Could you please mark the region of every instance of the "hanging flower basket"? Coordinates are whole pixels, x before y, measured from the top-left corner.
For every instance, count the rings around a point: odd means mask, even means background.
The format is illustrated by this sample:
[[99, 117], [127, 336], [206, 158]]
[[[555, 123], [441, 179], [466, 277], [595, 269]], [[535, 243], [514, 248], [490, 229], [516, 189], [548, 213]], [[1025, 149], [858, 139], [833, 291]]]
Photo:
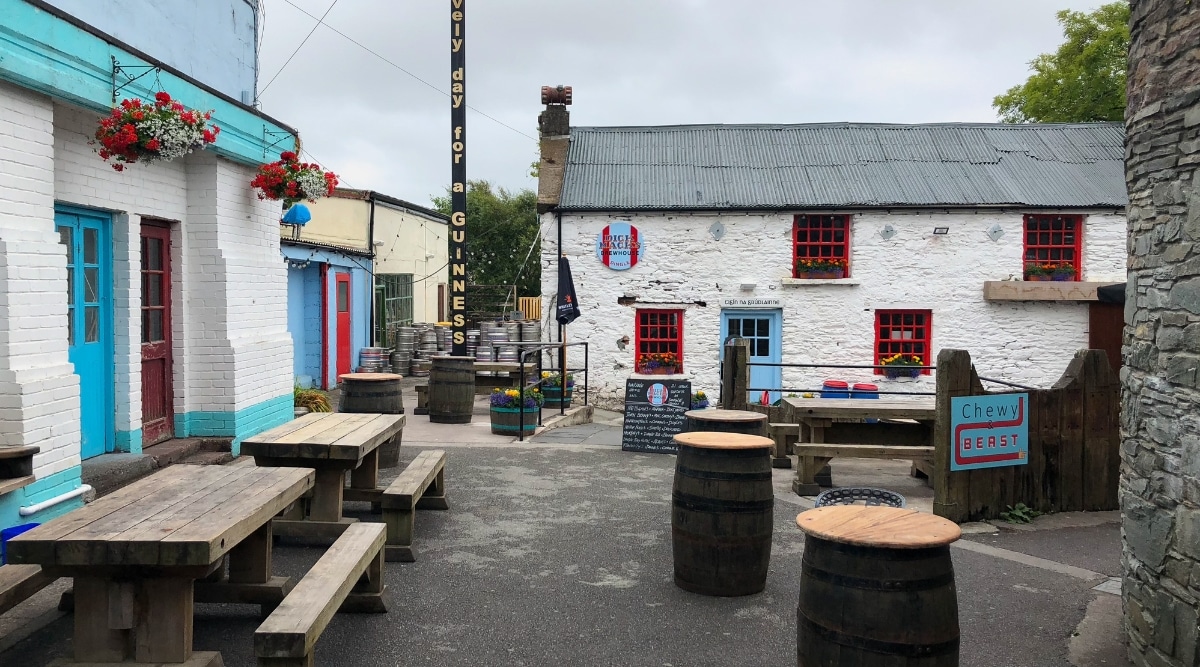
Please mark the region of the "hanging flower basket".
[[260, 166], [257, 176], [251, 181], [251, 186], [259, 190], [258, 195], [259, 200], [274, 200], [283, 201], [286, 209], [303, 200], [314, 201], [320, 198], [331, 195], [338, 184], [338, 178], [334, 173], [322, 170], [319, 165], [300, 162], [296, 153], [291, 151], [285, 151], [280, 154], [280, 160]]
[[140, 162], [169, 161], [216, 142], [220, 128], [209, 124], [213, 111], [202, 112], [188, 109], [165, 92], [158, 92], [152, 105], [137, 99], [125, 99], [112, 109], [110, 115], [100, 120], [93, 144], [99, 144], [97, 151], [102, 159], [110, 162], [115, 171], [124, 171], [125, 165]]

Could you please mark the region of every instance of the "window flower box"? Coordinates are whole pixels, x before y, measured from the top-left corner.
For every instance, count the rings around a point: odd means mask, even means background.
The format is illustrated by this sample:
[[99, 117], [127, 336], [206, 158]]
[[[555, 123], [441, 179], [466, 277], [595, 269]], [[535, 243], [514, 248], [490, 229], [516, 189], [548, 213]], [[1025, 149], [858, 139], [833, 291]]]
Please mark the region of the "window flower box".
[[800, 279], [840, 279], [845, 277], [848, 264], [846, 259], [828, 257], [830, 258], [796, 258], [793, 275]]

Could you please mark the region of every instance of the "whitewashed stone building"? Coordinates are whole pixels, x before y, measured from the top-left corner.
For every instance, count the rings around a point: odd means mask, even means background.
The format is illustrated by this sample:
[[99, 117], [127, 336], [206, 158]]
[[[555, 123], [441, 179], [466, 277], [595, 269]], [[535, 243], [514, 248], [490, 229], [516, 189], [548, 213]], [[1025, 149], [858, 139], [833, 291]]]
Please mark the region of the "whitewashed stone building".
[[[81, 504], [81, 461], [115, 452], [140, 453], [143, 447], [172, 437], [215, 436], [237, 441], [292, 418], [292, 351], [287, 326], [287, 270], [279, 249], [280, 203], [259, 201], [249, 184], [259, 164], [298, 142], [295, 131], [250, 107], [254, 95], [256, 3], [250, 0], [220, 0], [200, 14], [185, 3], [0, 0], [0, 22], [12, 28], [0, 42], [0, 454], [36, 450], [30, 471], [0, 466], [0, 528], [48, 520]], [[132, 165], [118, 173], [101, 159], [89, 141], [116, 98], [151, 100], [160, 89], [192, 109], [214, 110], [213, 122], [223, 130], [213, 147], [169, 162]], [[128, 15], [149, 24], [128, 24]]]
[[[1039, 125], [940, 124], [932, 125], [855, 124], [631, 127], [570, 127], [565, 105], [549, 105], [541, 116], [542, 156], [540, 179], [544, 312], [553, 312], [559, 252], [569, 257], [582, 317], [568, 327], [568, 341], [590, 341], [590, 385], [601, 405], [617, 406], [626, 379], [657, 352], [670, 351], [681, 357], [681, 373], [712, 394], [718, 387], [722, 343], [731, 335], [752, 338], [752, 362], [871, 365], [898, 351], [932, 361], [944, 347], [969, 349], [982, 375], [1019, 383], [1047, 386], [1059, 378], [1076, 349], [1100, 346], [1119, 364], [1122, 307], [1096, 302], [1098, 284], [1125, 281], [1125, 206], [1123, 130], [1119, 124]], [[753, 367], [751, 400], [819, 388], [825, 379], [875, 383], [883, 391], [932, 391], [933, 374], [890, 380], [869, 369], [812, 369]], [[1072, 266], [1069, 281], [1022, 281], [1031, 264]], [[815, 278], [796, 262], [812, 258], [841, 260], [841, 278]]]

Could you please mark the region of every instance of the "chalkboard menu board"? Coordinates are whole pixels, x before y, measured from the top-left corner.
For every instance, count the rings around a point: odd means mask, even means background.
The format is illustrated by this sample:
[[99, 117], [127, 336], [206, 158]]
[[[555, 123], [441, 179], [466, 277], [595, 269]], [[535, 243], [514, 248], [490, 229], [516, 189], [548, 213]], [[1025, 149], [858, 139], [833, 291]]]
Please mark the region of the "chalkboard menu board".
[[622, 441], [622, 450], [661, 453], [676, 453], [677, 448], [672, 438], [686, 429], [685, 413], [690, 409], [691, 397], [691, 384], [689, 380], [664, 379], [638, 379], [632, 378], [627, 380], [625, 398], [625, 412]]

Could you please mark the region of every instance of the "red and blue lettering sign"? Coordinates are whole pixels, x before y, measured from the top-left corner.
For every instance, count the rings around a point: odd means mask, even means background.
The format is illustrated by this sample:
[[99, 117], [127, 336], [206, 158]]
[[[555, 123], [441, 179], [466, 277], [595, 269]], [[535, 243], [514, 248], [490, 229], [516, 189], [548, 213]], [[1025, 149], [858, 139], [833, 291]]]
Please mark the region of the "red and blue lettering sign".
[[657, 406], [665, 405], [668, 401], [669, 396], [669, 392], [666, 386], [660, 383], [654, 383], [647, 390], [647, 401], [650, 405]]
[[1028, 460], [1028, 439], [1029, 399], [1027, 393], [953, 397], [951, 401], [951, 430], [952, 444], [951, 471], [958, 471], [1027, 464]]
[[604, 265], [614, 270], [626, 270], [632, 268], [643, 258], [645, 247], [638, 229], [628, 222], [615, 221], [604, 227], [596, 239], [596, 255]]

